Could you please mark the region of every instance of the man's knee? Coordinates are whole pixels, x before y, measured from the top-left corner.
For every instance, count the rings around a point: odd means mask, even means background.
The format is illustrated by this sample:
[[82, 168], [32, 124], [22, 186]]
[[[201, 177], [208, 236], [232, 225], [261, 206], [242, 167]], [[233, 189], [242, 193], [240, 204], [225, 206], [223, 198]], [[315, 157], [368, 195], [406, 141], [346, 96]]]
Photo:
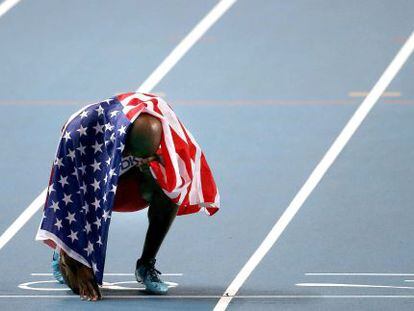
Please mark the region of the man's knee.
[[162, 190], [159, 190], [154, 192], [150, 204], [148, 211], [148, 218], [154, 220], [154, 219], [161, 220], [176, 214], [178, 209], [178, 206], [172, 202], [170, 198], [168, 198]]

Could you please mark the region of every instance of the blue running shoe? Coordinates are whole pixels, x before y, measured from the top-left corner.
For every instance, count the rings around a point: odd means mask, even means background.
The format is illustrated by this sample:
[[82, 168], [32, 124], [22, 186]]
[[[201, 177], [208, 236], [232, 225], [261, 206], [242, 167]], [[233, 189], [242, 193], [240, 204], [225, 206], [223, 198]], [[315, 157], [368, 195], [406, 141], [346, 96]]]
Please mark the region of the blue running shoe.
[[136, 265], [135, 276], [137, 281], [145, 285], [145, 288], [148, 293], [155, 294], [159, 295], [166, 294], [168, 290], [168, 285], [159, 278], [159, 276], [162, 273], [155, 268], [155, 259], [150, 260], [146, 263], [142, 262], [139, 258]]
[[55, 250], [53, 253], [51, 265], [52, 269], [52, 272], [54, 277], [60, 284], [64, 284], [65, 283], [59, 267], [59, 264], [60, 256], [59, 252]]

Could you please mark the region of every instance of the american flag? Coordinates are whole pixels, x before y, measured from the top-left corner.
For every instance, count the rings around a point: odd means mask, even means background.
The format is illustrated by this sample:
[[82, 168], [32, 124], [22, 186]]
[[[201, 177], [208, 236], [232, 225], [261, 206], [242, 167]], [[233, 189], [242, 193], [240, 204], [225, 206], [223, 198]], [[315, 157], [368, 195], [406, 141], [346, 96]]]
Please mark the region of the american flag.
[[[192, 135], [178, 119], [169, 105], [161, 98], [151, 94], [135, 93], [126, 93], [98, 103], [87, 106], [71, 116], [64, 126], [51, 173], [47, 197], [43, 211], [43, 216], [36, 237], [53, 248], [63, 249], [69, 256], [93, 269], [97, 282], [102, 284], [108, 233], [119, 178], [129, 168], [122, 168], [122, 162], [128, 157], [123, 154], [128, 128], [141, 113], [147, 113], [156, 117], [161, 121], [163, 132], [161, 143], [157, 155], [164, 160], [150, 162], [151, 173], [168, 197], [179, 206], [178, 215], [190, 214], [202, 210], [212, 216], [219, 208], [219, 194], [213, 176], [202, 151]], [[121, 191], [124, 195], [129, 191]], [[129, 198], [121, 198], [125, 202]]]

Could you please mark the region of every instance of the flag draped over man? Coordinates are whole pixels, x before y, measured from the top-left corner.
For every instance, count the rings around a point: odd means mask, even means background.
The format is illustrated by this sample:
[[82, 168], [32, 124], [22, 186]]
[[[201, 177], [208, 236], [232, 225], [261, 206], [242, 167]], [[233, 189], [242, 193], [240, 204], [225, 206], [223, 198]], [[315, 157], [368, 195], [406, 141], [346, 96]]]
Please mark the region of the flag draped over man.
[[118, 179], [123, 172], [122, 161], [127, 155], [123, 154], [128, 128], [141, 113], [147, 113], [159, 119], [163, 130], [161, 142], [157, 154], [162, 161], [150, 161], [150, 169], [153, 176], [166, 195], [179, 206], [178, 215], [190, 214], [203, 210], [211, 216], [219, 209], [219, 194], [211, 172], [203, 153], [192, 135], [177, 118], [170, 106], [162, 99], [152, 94], [126, 93], [99, 103], [92, 104], [71, 116], [62, 129], [62, 134], [51, 173], [47, 197], [43, 211], [43, 217], [36, 238], [55, 248], [61, 249], [74, 259], [93, 269], [98, 284], [102, 284], [109, 225], [117, 191]]

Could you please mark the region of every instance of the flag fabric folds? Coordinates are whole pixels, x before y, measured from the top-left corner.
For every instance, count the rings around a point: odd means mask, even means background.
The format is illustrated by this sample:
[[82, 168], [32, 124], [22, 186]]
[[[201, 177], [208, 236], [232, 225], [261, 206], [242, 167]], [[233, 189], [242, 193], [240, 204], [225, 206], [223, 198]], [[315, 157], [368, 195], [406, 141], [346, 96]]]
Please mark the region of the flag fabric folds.
[[[98, 284], [102, 283], [109, 226], [117, 192], [119, 177], [140, 160], [124, 154], [125, 142], [129, 127], [141, 113], [148, 113], [161, 121], [163, 131], [162, 138], [157, 154], [162, 161], [150, 161], [150, 169], [153, 176], [168, 197], [179, 206], [178, 216], [203, 211], [212, 216], [219, 208], [220, 197], [212, 174], [203, 152], [191, 134], [178, 119], [169, 105], [161, 98], [151, 94], [135, 93], [126, 93], [95, 104], [88, 105], [70, 117], [63, 128], [54, 163], [52, 167], [47, 197], [43, 211], [43, 216], [35, 240], [41, 240], [51, 247], [61, 249], [74, 259], [92, 268]], [[134, 194], [129, 191], [118, 191], [123, 195], [122, 202], [130, 200], [133, 206]], [[130, 163], [125, 168], [122, 163]]]

